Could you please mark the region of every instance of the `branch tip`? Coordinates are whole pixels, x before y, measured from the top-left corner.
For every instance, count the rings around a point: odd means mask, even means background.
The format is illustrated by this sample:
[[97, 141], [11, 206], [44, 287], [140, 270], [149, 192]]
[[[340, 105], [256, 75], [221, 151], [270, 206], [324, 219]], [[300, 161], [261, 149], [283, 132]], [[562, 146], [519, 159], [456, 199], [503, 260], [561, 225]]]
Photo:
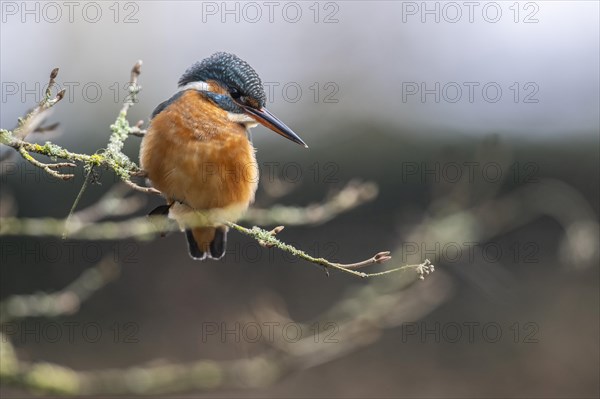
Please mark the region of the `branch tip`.
[[390, 256], [391, 252], [389, 251], [384, 251], [376, 254], [373, 258], [374, 262], [380, 264], [385, 262], [391, 259], [392, 257]]
[[[282, 226], [277, 226], [267, 233], [269, 236], [273, 237], [280, 233], [286, 227]], [[258, 241], [259, 245], [260, 245], [266, 248], [271, 248], [275, 246], [277, 244], [273, 243], [270, 243], [259, 239]]]
[[59, 122], [55, 122], [55, 123], [45, 126], [40, 126], [36, 128], [33, 132], [38, 133], [42, 133], [52, 131], [56, 129], [60, 124]]
[[152, 194], [156, 194], [160, 195], [162, 193], [161, 192], [152, 187], [146, 187], [140, 186], [130, 180], [126, 179], [122, 179], [123, 182], [130, 187], [135, 190], [143, 193]]
[[57, 102], [63, 99], [66, 92], [66, 89], [64, 88], [57, 93], [55, 100], [55, 102]]
[[425, 261], [416, 267], [417, 274], [419, 275], [419, 279], [424, 280], [425, 276], [435, 271], [434, 265], [431, 263], [429, 259], [426, 259]]
[[272, 229], [270, 233], [273, 235], [277, 235], [278, 234], [283, 230], [284, 230], [285, 226], [281, 225], [282, 226], [278, 226], [273, 229]]
[[134, 65], [132, 68], [131, 73], [131, 83], [134, 84], [137, 80], [138, 77], [141, 73], [142, 60], [138, 60]]

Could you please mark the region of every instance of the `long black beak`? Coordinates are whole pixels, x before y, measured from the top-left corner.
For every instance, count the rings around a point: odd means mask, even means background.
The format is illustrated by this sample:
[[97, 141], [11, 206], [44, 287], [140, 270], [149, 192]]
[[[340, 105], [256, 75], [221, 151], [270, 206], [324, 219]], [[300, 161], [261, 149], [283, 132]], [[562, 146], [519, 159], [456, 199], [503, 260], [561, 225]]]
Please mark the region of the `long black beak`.
[[309, 148], [304, 141], [279, 119], [265, 108], [256, 109], [249, 106], [243, 105], [243, 109], [256, 120], [256, 121], [275, 132], [284, 137], [307, 148]]

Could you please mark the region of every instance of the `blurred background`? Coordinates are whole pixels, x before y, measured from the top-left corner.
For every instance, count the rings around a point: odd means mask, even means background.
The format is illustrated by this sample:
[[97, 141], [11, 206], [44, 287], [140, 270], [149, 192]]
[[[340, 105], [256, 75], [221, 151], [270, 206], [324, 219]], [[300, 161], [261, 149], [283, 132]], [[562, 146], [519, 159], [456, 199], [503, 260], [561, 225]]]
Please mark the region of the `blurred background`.
[[[0, 127], [12, 130], [20, 116], [41, 100], [51, 68], [60, 67], [57, 86], [68, 90], [48, 121], [61, 123], [55, 131], [31, 135], [28, 140], [42, 143], [49, 140], [77, 152], [92, 153], [104, 147], [125, 96], [131, 65], [143, 59], [140, 100], [129, 114], [129, 121], [147, 120], [155, 106], [175, 93], [177, 80], [189, 65], [220, 50], [235, 53], [256, 68], [266, 87], [269, 108], [310, 145], [306, 151], [260, 127], [252, 132], [262, 175], [255, 208], [270, 209], [277, 204], [301, 207], [329, 200], [346, 187], [368, 190], [371, 200], [320, 224], [289, 225], [278, 237], [316, 255], [348, 264], [391, 249], [393, 261], [372, 271], [431, 259], [437, 271], [421, 282], [411, 273], [364, 280], [337, 273], [328, 276], [318, 267], [260, 247], [248, 238], [231, 232], [228, 253], [221, 262], [201, 263], [190, 260], [182, 234], [142, 241], [88, 241], [2, 235], [1, 299], [60, 290], [84, 274], [83, 293], [105, 279], [84, 272], [94, 270], [111, 280], [86, 300], [52, 316], [5, 321], [2, 333], [12, 341], [18, 358], [26, 362], [47, 362], [80, 371], [126, 369], [127, 373], [105, 375], [107, 387], [117, 380], [128, 394], [182, 391], [204, 396], [351, 397], [597, 397], [599, 393], [598, 189], [599, 173], [599, 6], [597, 2], [389, 2], [385, 1], [281, 2], [86, 2], [58, 3], [2, 1]], [[1, 147], [1, 216], [65, 218], [82, 186], [84, 171], [68, 182], [54, 180]], [[195, 365], [206, 379], [160, 384], [154, 374], [139, 370], [175, 364]], [[86, 191], [77, 209], [89, 208], [118, 183], [110, 171], [99, 171], [98, 182]], [[133, 214], [143, 216], [162, 201], [139, 194], [126, 194]], [[17, 388], [3, 380], [3, 397], [31, 396], [32, 390]], [[125, 153], [138, 162], [139, 137], [126, 141]], [[270, 227], [269, 221], [249, 220], [242, 224]], [[261, 326], [262, 339], [255, 339], [254, 326]], [[275, 325], [275, 338], [267, 336], [268, 325]], [[107, 258], [118, 266], [102, 267]]]

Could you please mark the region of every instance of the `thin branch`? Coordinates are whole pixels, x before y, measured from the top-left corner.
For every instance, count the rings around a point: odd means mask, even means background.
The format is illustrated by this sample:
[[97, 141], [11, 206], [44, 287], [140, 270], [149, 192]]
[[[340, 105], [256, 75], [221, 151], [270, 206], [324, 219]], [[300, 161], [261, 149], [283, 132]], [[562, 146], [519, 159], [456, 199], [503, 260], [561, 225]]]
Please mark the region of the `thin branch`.
[[[107, 221], [86, 225], [74, 218], [68, 225], [66, 233], [72, 238], [88, 240], [118, 240], [127, 239], [146, 240], [151, 239], [166, 231], [175, 231], [178, 227], [167, 222], [172, 221], [165, 216], [152, 216], [128, 219], [123, 221]], [[421, 275], [419, 271], [424, 263], [408, 265], [397, 268], [376, 273], [364, 273], [353, 269], [374, 264], [386, 262], [390, 259], [389, 252], [381, 252], [366, 260], [348, 265], [340, 263], [332, 262], [324, 258], [316, 258], [303, 251], [281, 241], [273, 235], [273, 231], [269, 231], [256, 227], [250, 229], [231, 222], [226, 222], [229, 227], [256, 240], [264, 246], [277, 248], [299, 258], [328, 269], [337, 270], [362, 278], [375, 277], [412, 269]], [[64, 234], [65, 220], [48, 218], [33, 219], [8, 217], [0, 219], [0, 236], [14, 235], [25, 236], [48, 236], [59, 237]], [[194, 222], [185, 222], [191, 227], [195, 227]]]
[[390, 251], [383, 251], [385, 252], [380, 252], [376, 254], [372, 257], [364, 261], [356, 263], [343, 265], [346, 269], [356, 269], [371, 265], [377, 263], [383, 263], [391, 259]]
[[44, 126], [40, 126], [36, 128], [33, 132], [34, 133], [43, 133], [53, 131], [61, 124], [59, 122], [55, 122], [55, 123], [48, 125]]
[[65, 92], [65, 88], [59, 91], [53, 99], [52, 96], [52, 90], [55, 84], [55, 80], [58, 74], [59, 68], [54, 68], [50, 74], [48, 85], [47, 85], [44, 97], [37, 106], [33, 109], [23, 118], [19, 118], [17, 127], [14, 130], [14, 134], [16, 138], [24, 139], [32, 132], [37, 131], [50, 130], [50, 127], [46, 128], [40, 127], [46, 118], [48, 110], [64, 98]]
[[[163, 222], [168, 219], [160, 215], [151, 217], [138, 217], [120, 221], [103, 221], [92, 224], [84, 223], [75, 218], [68, 225], [67, 233], [70, 237], [85, 240], [119, 240], [132, 238], [140, 241], [150, 239], [162, 231], [154, 223]], [[25, 218], [8, 217], [0, 219], [0, 236], [16, 235], [20, 236], [39, 237], [45, 236], [50, 237], [61, 237], [65, 226], [65, 219], [45, 218]]]
[[146, 187], [140, 186], [130, 180], [123, 180], [124, 183], [131, 188], [136, 191], [137, 191], [148, 194], [156, 194], [160, 195], [161, 193], [160, 191], [155, 189], [152, 187]]
[[129, 134], [135, 136], [140, 137], [144, 137], [147, 132], [147, 130], [141, 128], [143, 125], [144, 121], [140, 119], [135, 126], [130, 127]]
[[328, 199], [320, 203], [314, 203], [304, 207], [300, 207], [275, 205], [267, 209], [250, 208], [242, 219], [260, 225], [275, 225], [279, 224], [294, 225], [312, 225], [321, 224], [333, 219], [343, 213], [355, 208], [376, 198], [378, 194], [378, 190], [377, 185], [372, 182], [361, 182], [354, 179]]
[[[17, 126], [11, 134], [17, 139], [25, 139], [31, 132], [43, 132], [53, 130], [58, 126], [58, 122], [45, 127], [42, 124], [46, 118], [49, 110], [64, 97], [65, 89], [60, 90], [53, 99], [52, 92], [59, 69], [55, 68], [51, 71], [49, 80], [44, 97], [37, 106], [33, 109], [24, 118], [19, 118]], [[43, 170], [51, 176], [61, 180], [69, 180], [75, 176], [72, 174], [63, 174], [53, 169], [67, 167], [76, 167], [73, 163], [66, 162], [62, 163], [50, 164], [42, 163], [31, 156], [25, 147], [10, 145], [15, 148], [24, 159], [33, 165]], [[5, 133], [3, 129], [0, 140], [3, 144], [7, 144], [4, 137]]]
[[0, 303], [0, 322], [3, 323], [29, 317], [54, 317], [67, 314], [73, 314], [79, 309], [80, 305], [94, 293], [118, 276], [119, 272], [119, 267], [109, 256], [102, 260], [95, 266], [85, 271], [81, 275], [62, 290], [49, 294], [44, 293], [29, 295], [17, 295], [9, 297]]
[[[293, 372], [317, 366], [332, 361], [373, 343], [384, 329], [396, 327], [409, 320], [416, 320], [425, 316], [449, 298], [452, 292], [452, 284], [443, 273], [436, 278], [427, 280], [423, 285], [407, 287], [407, 282], [402, 278], [380, 279], [357, 290], [348, 290], [332, 309], [319, 316], [316, 321], [329, 321], [318, 325], [330, 325], [335, 328], [333, 338], [335, 343], [316, 341], [314, 335], [303, 337], [298, 342], [265, 342], [268, 346], [266, 350], [254, 356], [231, 360], [221, 361], [202, 359], [187, 363], [166, 363], [142, 365], [118, 369], [79, 371], [56, 363], [20, 361], [9, 338], [0, 332], [0, 343], [3, 379], [8, 385], [46, 393], [81, 395], [163, 395], [169, 393], [198, 392], [212, 392], [222, 390], [257, 388], [269, 386]], [[328, 330], [323, 330], [323, 336], [329, 336]], [[272, 316], [265, 319], [273, 323]], [[295, 323], [299, 328], [303, 328], [302, 324]], [[281, 327], [287, 323], [278, 323]], [[272, 334], [277, 337], [283, 334]], [[355, 305], [358, 300], [360, 306]]]
[[128, 87], [129, 93], [117, 118], [114, 124], [110, 126], [112, 132], [109, 141], [107, 149], [108, 155], [116, 160], [119, 160], [128, 164], [132, 162], [122, 153], [123, 146], [132, 128], [127, 119], [127, 114], [130, 107], [137, 103], [137, 95], [142, 88], [137, 84], [141, 69], [142, 61], [140, 60], [132, 67], [130, 81]]
[[92, 178], [94, 172], [93, 170], [93, 166], [88, 168], [88, 169], [82, 185], [73, 203], [65, 221], [65, 231], [63, 232], [62, 239], [67, 239], [68, 235], [68, 228], [69, 224], [80, 201]]
[[[74, 153], [47, 141], [43, 146], [25, 141], [26, 136], [40, 127], [43, 114], [61, 100], [64, 96], [64, 89], [57, 93], [56, 97], [52, 99], [51, 93], [58, 71], [57, 67], [50, 73], [50, 79], [45, 96], [38, 106], [24, 117], [19, 119], [18, 127], [11, 131], [0, 128], [0, 143], [13, 148], [27, 161], [40, 168], [54, 177], [62, 179], [70, 179], [73, 175], [61, 174], [52, 169], [66, 165], [70, 165], [74, 162], [83, 163], [87, 168], [94, 167], [102, 167], [113, 170], [118, 177], [133, 189], [146, 193], [159, 194], [154, 188], [140, 186], [131, 181], [131, 177], [141, 175], [141, 169], [122, 152], [124, 142], [132, 131], [137, 133], [141, 131], [139, 123], [133, 127], [128, 124], [127, 115], [129, 108], [137, 102], [137, 95], [141, 89], [137, 82], [141, 71], [141, 61], [137, 61], [131, 71], [129, 94], [116, 120], [111, 126], [111, 133], [107, 148], [92, 155]], [[34, 153], [46, 156], [52, 159], [59, 158], [70, 162], [58, 164], [54, 166], [41, 163], [33, 158], [29, 153]]]
[[73, 218], [78, 220], [80, 223], [89, 225], [109, 217], [118, 216], [126, 216], [141, 210], [143, 206], [147, 203], [146, 197], [133, 195], [134, 196], [125, 197], [130, 191], [125, 184], [115, 184], [96, 202], [88, 207], [74, 213]]
[[377, 273], [366, 273], [353, 270], [359, 267], [362, 267], [376, 263], [383, 263], [391, 259], [389, 251], [378, 253], [371, 258], [361, 262], [345, 265], [347, 264], [335, 263], [323, 258], [316, 258], [303, 251], [281, 241], [275, 237], [275, 234], [283, 229], [281, 225], [276, 229], [269, 231], [256, 227], [250, 229], [228, 221], [227, 225], [231, 228], [256, 240], [264, 246], [277, 248], [299, 258], [315, 264], [320, 265], [328, 269], [332, 269], [347, 273], [358, 277], [365, 278], [379, 276], [415, 268], [420, 276], [423, 276], [422, 269], [431, 263], [427, 259], [423, 264], [409, 265]]
[[69, 180], [73, 178], [75, 174], [63, 174], [54, 170], [54, 169], [66, 167], [76, 167], [76, 165], [72, 163], [68, 162], [59, 163], [51, 164], [46, 164], [38, 161], [34, 158], [22, 147], [17, 150], [23, 158], [33, 165], [43, 170], [51, 176], [61, 180]]

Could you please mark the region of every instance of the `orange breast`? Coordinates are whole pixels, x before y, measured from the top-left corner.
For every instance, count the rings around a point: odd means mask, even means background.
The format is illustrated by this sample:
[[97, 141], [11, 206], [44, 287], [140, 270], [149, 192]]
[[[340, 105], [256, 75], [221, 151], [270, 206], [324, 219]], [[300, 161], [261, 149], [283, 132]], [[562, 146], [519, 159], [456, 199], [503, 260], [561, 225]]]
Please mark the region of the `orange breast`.
[[253, 201], [258, 181], [258, 169], [254, 153], [254, 149], [247, 138], [246, 128], [242, 125], [228, 120], [226, 111], [222, 110], [207, 100], [194, 90], [188, 90], [153, 119], [147, 133], [142, 141], [140, 157], [141, 166], [147, 173], [154, 187], [161, 191], [169, 200], [178, 200], [197, 210], [204, 210], [234, 206], [245, 208]]

